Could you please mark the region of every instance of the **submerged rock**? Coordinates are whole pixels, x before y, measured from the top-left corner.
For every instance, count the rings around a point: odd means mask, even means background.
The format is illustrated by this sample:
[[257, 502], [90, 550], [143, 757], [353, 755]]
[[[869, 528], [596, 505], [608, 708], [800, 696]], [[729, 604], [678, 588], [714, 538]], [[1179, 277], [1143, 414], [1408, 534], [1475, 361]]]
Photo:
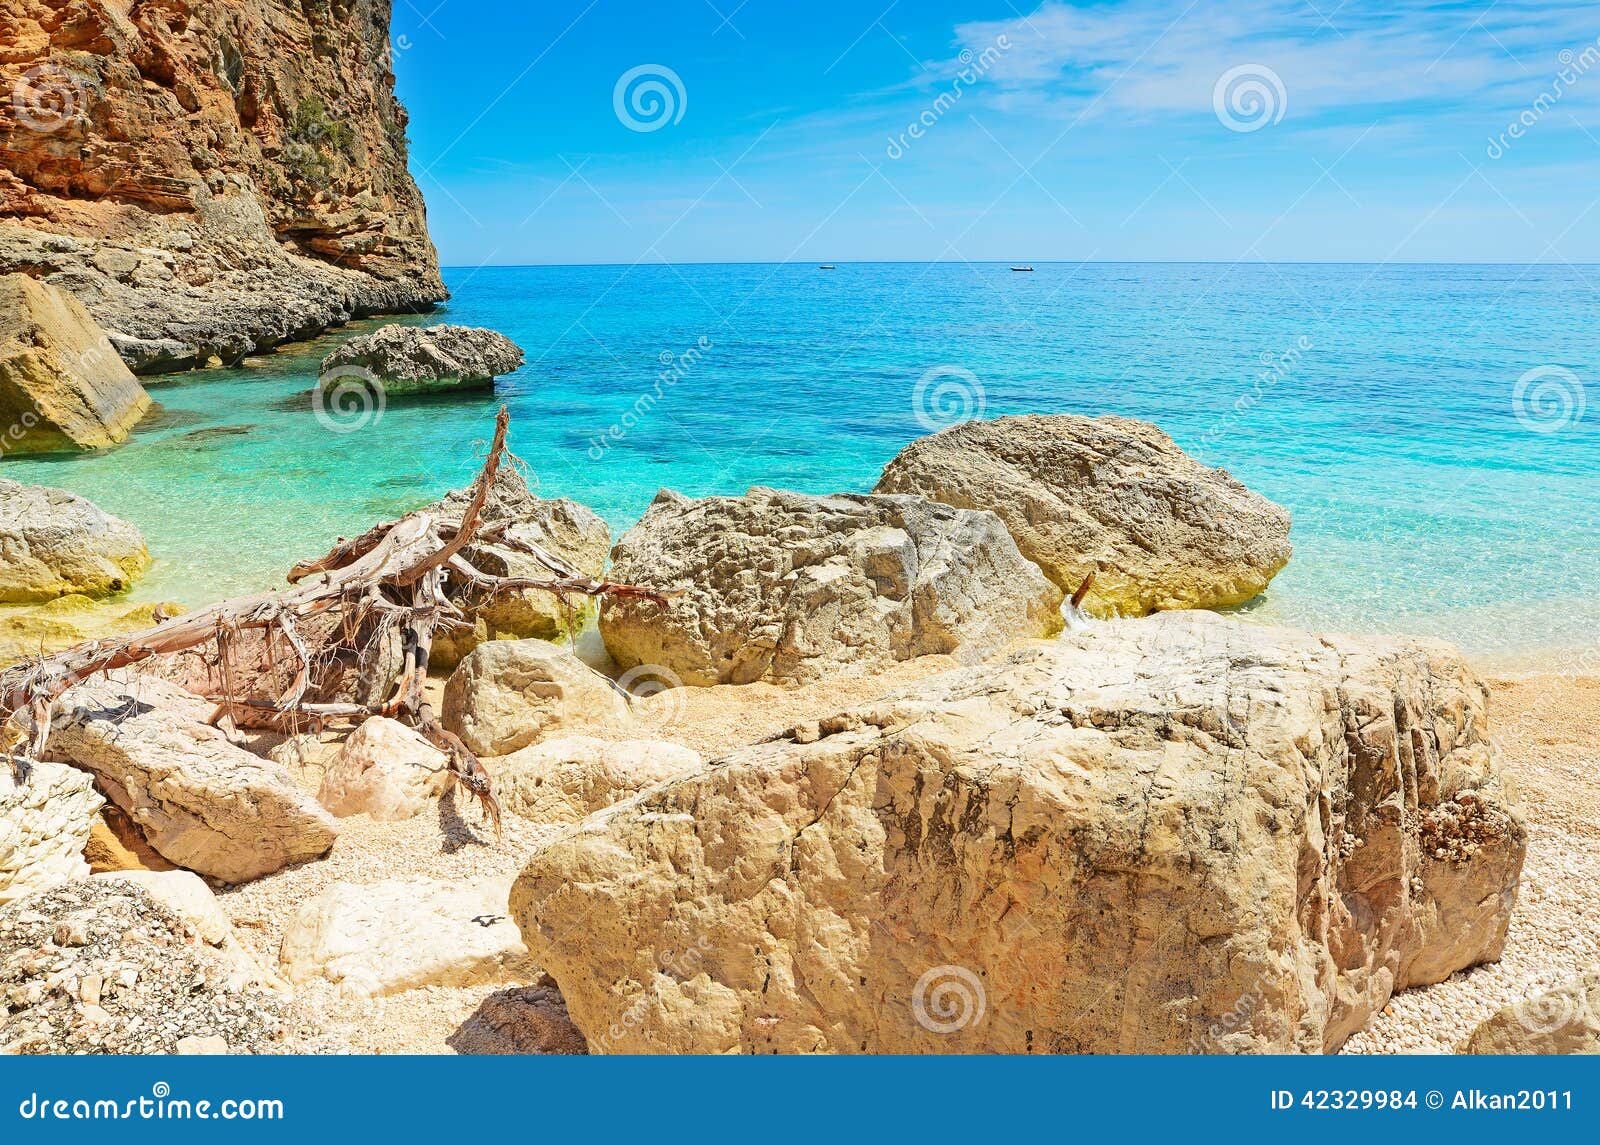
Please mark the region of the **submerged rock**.
[[59, 764], [47, 762], [24, 763], [19, 769], [9, 761], [0, 760], [0, 904], [85, 875], [90, 871], [83, 854], [103, 801], [88, 774]]
[[[603, 520], [582, 504], [565, 498], [545, 499], [534, 494], [516, 469], [502, 466], [482, 513], [484, 526], [505, 525], [509, 540], [537, 545], [594, 580], [603, 576], [611, 543], [610, 532]], [[475, 647], [486, 641], [534, 638], [553, 641], [564, 639], [583, 627], [594, 611], [593, 598], [573, 594], [565, 601], [552, 592], [536, 589], [502, 592], [487, 600], [451, 581], [446, 592], [465, 613], [472, 630], [436, 633], [429, 664], [438, 671], [452, 668]], [[469, 545], [464, 554], [477, 569], [493, 576], [549, 579], [552, 573], [534, 558], [505, 544], [488, 541]], [[431, 509], [458, 518], [468, 501], [468, 490], [453, 492]]]
[[304, 905], [286, 928], [281, 951], [282, 969], [291, 982], [302, 983], [321, 976], [341, 985], [345, 992], [355, 996], [377, 996], [425, 986], [465, 986], [513, 981], [534, 972], [516, 925], [508, 918], [506, 881], [464, 885], [424, 879], [399, 879], [365, 885], [337, 882]]
[[627, 703], [610, 680], [590, 668], [565, 648], [540, 640], [493, 641], [478, 647], [459, 665], [446, 682], [441, 707], [441, 723], [477, 754], [496, 756], [514, 752], [559, 729], [619, 729], [628, 725]]
[[158, 615], [175, 616], [187, 611], [177, 602], [129, 606], [95, 600], [83, 595], [68, 595], [34, 606], [0, 607], [0, 666], [22, 659], [60, 651], [85, 641], [140, 631], [155, 626]]
[[221, 731], [206, 722], [216, 706], [162, 679], [143, 675], [114, 679], [97, 679], [72, 687], [58, 703], [57, 721], [45, 749], [49, 758], [92, 772], [104, 793], [136, 823], [154, 849], [174, 864], [230, 883], [244, 882], [328, 852], [337, 836], [334, 817], [299, 788], [285, 768], [233, 745]]
[[686, 684], [746, 683], [763, 680], [808, 682], [842, 671], [863, 671], [930, 653], [977, 659], [997, 652], [1015, 639], [1047, 636], [1061, 629], [1061, 592], [1021, 553], [995, 514], [953, 508], [910, 496], [812, 496], [758, 487], [741, 496], [692, 500], [665, 490], [614, 548], [610, 580], [651, 586], [672, 594], [666, 607], [641, 598], [609, 598], [601, 605], [600, 628], [607, 649], [623, 670], [646, 664], [673, 672]]
[[1002, 518], [1023, 553], [1070, 595], [1092, 571], [1097, 576], [1083, 606], [1099, 615], [1140, 615], [1159, 610], [1220, 607], [1242, 603], [1258, 595], [1290, 559], [1290, 514], [1223, 471], [1198, 464], [1155, 426], [1123, 417], [1016, 416], [963, 423], [911, 443], [887, 465], [875, 489], [880, 493], [915, 493], [952, 506], [991, 510]]
[[1505, 1007], [1478, 1025], [1462, 1048], [1462, 1053], [1499, 1055], [1600, 1054], [1600, 969], [1583, 974], [1555, 988]]
[[0, 603], [42, 602], [66, 595], [97, 597], [122, 592], [147, 569], [151, 558], [140, 533], [134, 526], [104, 512], [89, 501], [59, 488], [25, 485], [0, 478]]
[[1310, 635], [1195, 612], [1097, 624], [991, 664], [959, 669], [733, 754], [592, 816], [530, 857], [510, 900], [534, 958], [553, 975], [590, 1046], [613, 1052], [1320, 1052], [1334, 1050], [1396, 992], [1500, 955], [1528, 837], [1486, 730], [1486, 689], [1453, 649], [1436, 643]]
[[492, 330], [449, 325], [426, 327], [390, 325], [344, 343], [323, 360], [321, 370], [324, 379], [349, 369], [370, 383], [378, 383], [389, 397], [492, 386], [494, 378], [513, 372], [523, 364], [524, 352], [511, 340]]
[[122, 442], [151, 405], [150, 398], [80, 302], [69, 293], [22, 274], [0, 274], [0, 427], [0, 456], [106, 447]]

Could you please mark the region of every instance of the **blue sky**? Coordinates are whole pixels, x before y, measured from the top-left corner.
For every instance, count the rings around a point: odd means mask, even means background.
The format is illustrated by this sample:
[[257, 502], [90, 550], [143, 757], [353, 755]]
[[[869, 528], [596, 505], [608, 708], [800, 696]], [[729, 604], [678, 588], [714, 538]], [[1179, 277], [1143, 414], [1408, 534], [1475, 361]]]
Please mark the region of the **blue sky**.
[[394, 54], [400, 94], [411, 113], [412, 161], [445, 264], [914, 260], [1304, 260], [1600, 262], [1600, 9], [1593, 4], [1498, 0], [1464, 3], [1257, 0], [1030, 4], [1009, 0], [655, 0], [394, 0]]

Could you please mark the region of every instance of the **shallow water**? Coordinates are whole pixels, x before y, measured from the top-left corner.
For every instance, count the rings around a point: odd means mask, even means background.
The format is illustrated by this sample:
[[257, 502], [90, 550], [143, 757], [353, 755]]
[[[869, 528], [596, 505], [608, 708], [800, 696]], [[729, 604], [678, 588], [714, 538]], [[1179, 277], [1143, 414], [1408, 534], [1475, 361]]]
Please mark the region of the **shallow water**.
[[1221, 465], [1294, 512], [1295, 558], [1251, 613], [1295, 625], [1443, 635], [1481, 656], [1569, 660], [1600, 647], [1600, 476], [1600, 356], [1593, 267], [1289, 265], [1039, 265], [1033, 274], [959, 263], [800, 265], [502, 268], [446, 272], [455, 297], [447, 309], [425, 319], [496, 327], [528, 349], [528, 363], [490, 395], [413, 400], [319, 418], [308, 396], [322, 354], [371, 322], [232, 370], [201, 372], [149, 384], [161, 408], [124, 447], [104, 454], [5, 461], [6, 477], [70, 487], [140, 526], [159, 561], [134, 596], [195, 603], [278, 582], [291, 562], [470, 478], [499, 401], [512, 407], [512, 443], [545, 496], [568, 495], [593, 506], [620, 533], [663, 485], [691, 494], [740, 492], [756, 483], [813, 491], [866, 491], [899, 447], [950, 417], [1031, 412], [1119, 413], [1155, 421], [1206, 463]]

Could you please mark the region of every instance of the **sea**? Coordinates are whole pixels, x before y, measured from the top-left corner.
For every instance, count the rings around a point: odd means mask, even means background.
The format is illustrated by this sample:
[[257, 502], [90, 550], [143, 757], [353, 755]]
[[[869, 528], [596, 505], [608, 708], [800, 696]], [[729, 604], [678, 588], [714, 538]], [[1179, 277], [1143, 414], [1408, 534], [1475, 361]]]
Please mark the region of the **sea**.
[[[1200, 461], [1223, 468], [1293, 512], [1293, 559], [1263, 596], [1240, 610], [1259, 621], [1318, 629], [1442, 636], [1494, 667], [1600, 671], [1600, 267], [1563, 265], [1225, 264], [980, 264], [894, 263], [496, 267], [446, 269], [452, 300], [429, 316], [364, 321], [241, 364], [147, 381], [158, 408], [122, 447], [100, 453], [5, 460], [5, 477], [70, 488], [140, 527], [156, 563], [130, 599], [202, 603], [280, 583], [291, 563], [472, 479], [502, 402], [511, 410], [511, 446], [540, 495], [581, 500], [621, 535], [663, 487], [693, 496], [740, 493], [757, 484], [814, 493], [870, 491], [884, 465], [909, 441], [962, 419], [1029, 413], [1116, 414], [1153, 421]], [[334, 378], [317, 394], [320, 361], [338, 343], [387, 321], [490, 326], [523, 346], [527, 362], [490, 392], [378, 401]]]

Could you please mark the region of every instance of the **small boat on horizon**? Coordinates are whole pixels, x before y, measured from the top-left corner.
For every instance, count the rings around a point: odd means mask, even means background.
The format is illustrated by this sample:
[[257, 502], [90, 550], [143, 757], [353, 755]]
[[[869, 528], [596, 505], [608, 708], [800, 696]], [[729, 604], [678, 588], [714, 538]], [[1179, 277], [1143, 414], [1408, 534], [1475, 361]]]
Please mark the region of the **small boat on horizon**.
[[1030, 265], [1014, 266], [1009, 267], [1012, 272], [1034, 272], [1034, 267]]
[[833, 270], [837, 267], [833, 264], [822, 264], [817, 268], [820, 270]]

